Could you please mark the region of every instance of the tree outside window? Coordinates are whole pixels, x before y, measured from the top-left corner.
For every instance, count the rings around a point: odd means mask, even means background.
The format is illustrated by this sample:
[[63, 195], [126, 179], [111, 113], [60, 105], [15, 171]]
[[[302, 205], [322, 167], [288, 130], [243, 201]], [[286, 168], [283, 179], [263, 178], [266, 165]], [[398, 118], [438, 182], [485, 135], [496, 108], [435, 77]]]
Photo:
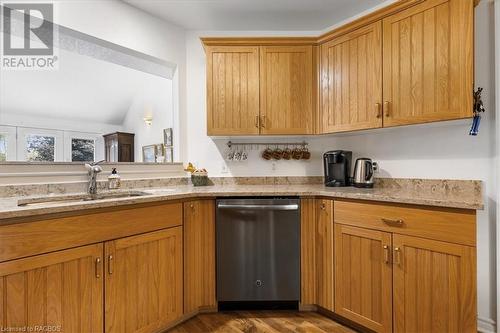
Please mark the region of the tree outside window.
[[6, 161], [7, 157], [6, 155], [7, 153], [7, 143], [6, 136], [1, 134], [0, 135], [0, 162], [2, 162]]
[[27, 161], [42, 161], [55, 162], [55, 137], [51, 136], [35, 135], [28, 135], [26, 140], [27, 148]]
[[72, 162], [93, 162], [95, 158], [95, 141], [91, 139], [84, 139], [72, 138]]

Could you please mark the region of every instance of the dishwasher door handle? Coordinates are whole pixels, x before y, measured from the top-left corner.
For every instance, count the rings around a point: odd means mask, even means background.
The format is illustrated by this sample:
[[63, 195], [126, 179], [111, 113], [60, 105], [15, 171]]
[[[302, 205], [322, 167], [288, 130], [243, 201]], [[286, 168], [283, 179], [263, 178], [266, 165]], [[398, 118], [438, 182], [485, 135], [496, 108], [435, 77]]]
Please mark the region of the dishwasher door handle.
[[250, 210], [286, 210], [291, 211], [300, 209], [298, 204], [271, 205], [267, 205], [247, 204], [229, 204], [219, 203], [218, 206], [219, 209], [227, 209]]

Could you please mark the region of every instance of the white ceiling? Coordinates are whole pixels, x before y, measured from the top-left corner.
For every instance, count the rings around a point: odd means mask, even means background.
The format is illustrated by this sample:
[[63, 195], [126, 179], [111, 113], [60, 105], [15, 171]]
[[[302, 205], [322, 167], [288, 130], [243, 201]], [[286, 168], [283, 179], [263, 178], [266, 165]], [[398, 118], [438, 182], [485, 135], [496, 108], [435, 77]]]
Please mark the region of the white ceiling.
[[341, 21], [388, 1], [384, 0], [122, 0], [151, 14], [188, 30], [267, 31], [321, 31]]

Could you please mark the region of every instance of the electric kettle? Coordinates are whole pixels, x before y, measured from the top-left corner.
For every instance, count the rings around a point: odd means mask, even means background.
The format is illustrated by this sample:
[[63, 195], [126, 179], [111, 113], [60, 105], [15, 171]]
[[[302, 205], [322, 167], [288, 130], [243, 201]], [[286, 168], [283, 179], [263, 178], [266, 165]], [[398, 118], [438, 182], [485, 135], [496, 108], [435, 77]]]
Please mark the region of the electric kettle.
[[363, 188], [373, 188], [374, 184], [374, 172], [378, 170], [378, 163], [374, 162], [369, 158], [358, 158], [356, 161], [354, 170], [353, 185], [354, 187]]

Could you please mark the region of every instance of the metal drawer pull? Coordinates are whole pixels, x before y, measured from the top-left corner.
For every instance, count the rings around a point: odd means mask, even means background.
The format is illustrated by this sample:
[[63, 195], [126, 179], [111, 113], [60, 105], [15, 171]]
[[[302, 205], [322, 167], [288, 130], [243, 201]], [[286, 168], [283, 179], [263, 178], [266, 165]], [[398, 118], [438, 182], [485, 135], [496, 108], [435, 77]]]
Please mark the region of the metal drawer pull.
[[224, 209], [231, 209], [252, 210], [298, 210], [299, 208], [298, 204], [275, 205], [254, 205], [250, 204], [246, 205], [228, 204], [225, 204], [219, 203], [217, 208]]
[[108, 258], [108, 272], [110, 275], [113, 274], [113, 259], [114, 259], [112, 255], [109, 255]]
[[97, 257], [99, 258], [96, 258], [95, 263], [95, 274], [96, 278], [100, 279], [101, 264], [100, 266], [101, 262], [101, 258]]
[[386, 224], [396, 226], [402, 226], [404, 225], [404, 221], [401, 219], [394, 220], [390, 219], [383, 218], [380, 220]]
[[381, 118], [382, 116], [381, 108], [381, 104], [379, 103], [375, 103], [376, 113], [376, 118]]
[[260, 122], [259, 115], [256, 115], [255, 118], [255, 126], [256, 128], [260, 128]]
[[384, 261], [387, 265], [389, 262], [389, 246], [385, 245], [383, 246], [384, 254]]
[[390, 111], [389, 107], [390, 107], [389, 101], [385, 101], [384, 104], [384, 108], [386, 117], [390, 117]]
[[397, 248], [394, 248], [394, 261], [397, 265], [401, 265], [401, 251], [399, 247], [395, 247]]

